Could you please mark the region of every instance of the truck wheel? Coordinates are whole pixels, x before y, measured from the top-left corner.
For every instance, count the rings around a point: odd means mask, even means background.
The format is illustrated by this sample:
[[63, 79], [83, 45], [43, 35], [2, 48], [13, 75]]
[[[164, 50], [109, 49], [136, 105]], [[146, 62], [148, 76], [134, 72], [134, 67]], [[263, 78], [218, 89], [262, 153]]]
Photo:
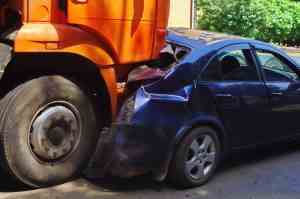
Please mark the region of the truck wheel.
[[67, 181], [77, 176], [87, 164], [96, 144], [97, 140], [96, 116], [91, 101], [79, 87], [71, 81], [60, 76], [45, 76], [27, 82], [19, 86], [6, 95], [1, 101], [0, 136], [0, 163], [13, 179], [32, 187], [42, 187], [59, 184]]
[[170, 182], [179, 188], [189, 188], [199, 186], [204, 184], [209, 181], [214, 174], [219, 163], [221, 155], [221, 151], [220, 142], [218, 138], [217, 133], [212, 129], [208, 127], [201, 127], [193, 130], [187, 135], [179, 145], [175, 154], [173, 161], [170, 166], [170, 170], [168, 175]]

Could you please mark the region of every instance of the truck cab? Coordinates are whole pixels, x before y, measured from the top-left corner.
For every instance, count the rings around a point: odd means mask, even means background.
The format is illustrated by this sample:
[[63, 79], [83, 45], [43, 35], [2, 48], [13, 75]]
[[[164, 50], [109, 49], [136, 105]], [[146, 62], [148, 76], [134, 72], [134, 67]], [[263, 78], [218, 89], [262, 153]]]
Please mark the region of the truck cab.
[[[0, 155], [4, 160], [2, 166], [12, 177], [29, 186], [38, 187], [61, 183], [77, 175], [85, 166], [92, 154], [103, 127], [108, 126], [114, 119], [118, 111], [118, 105], [124, 93], [129, 72], [136, 67], [155, 63], [159, 56], [160, 50], [164, 47], [169, 13], [169, 0], [66, 0], [0, 0], [0, 78], [0, 115], [8, 121], [0, 124], [0, 128], [7, 132], [0, 135], [6, 139], [1, 139], [0, 145], [3, 149]], [[16, 124], [12, 124], [10, 118], [18, 116], [15, 120]], [[21, 95], [25, 97], [19, 101]]]

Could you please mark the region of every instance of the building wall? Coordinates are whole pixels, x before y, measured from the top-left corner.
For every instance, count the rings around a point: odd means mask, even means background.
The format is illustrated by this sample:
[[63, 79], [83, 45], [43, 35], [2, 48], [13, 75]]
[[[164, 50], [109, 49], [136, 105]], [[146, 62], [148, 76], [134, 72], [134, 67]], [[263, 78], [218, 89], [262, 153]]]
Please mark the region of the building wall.
[[191, 28], [191, 22], [192, 14], [191, 10], [192, 6], [192, 0], [171, 0], [170, 12], [169, 25], [171, 27], [184, 27]]

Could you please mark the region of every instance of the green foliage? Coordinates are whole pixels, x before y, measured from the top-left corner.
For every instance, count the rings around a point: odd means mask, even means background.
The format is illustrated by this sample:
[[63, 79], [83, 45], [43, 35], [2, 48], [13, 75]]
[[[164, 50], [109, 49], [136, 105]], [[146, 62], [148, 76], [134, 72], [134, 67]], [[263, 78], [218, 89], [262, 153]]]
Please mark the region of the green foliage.
[[198, 0], [198, 5], [201, 16], [198, 23], [199, 28], [213, 31], [230, 33], [262, 40], [291, 45], [300, 45], [300, 5], [299, 1], [285, 0]]

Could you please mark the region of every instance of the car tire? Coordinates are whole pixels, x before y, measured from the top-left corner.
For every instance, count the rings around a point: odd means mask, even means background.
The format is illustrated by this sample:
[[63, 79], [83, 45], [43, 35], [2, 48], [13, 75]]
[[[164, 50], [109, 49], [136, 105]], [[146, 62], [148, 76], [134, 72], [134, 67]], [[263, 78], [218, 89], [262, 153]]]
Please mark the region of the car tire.
[[[221, 148], [220, 141], [215, 130], [209, 127], [200, 127], [194, 129], [187, 135], [186, 135], [178, 146], [170, 166], [168, 177], [169, 181], [178, 188], [190, 188], [200, 186], [204, 184], [210, 180], [214, 174], [220, 161], [221, 157]], [[205, 146], [204, 143], [209, 143]]]
[[43, 187], [60, 184], [77, 177], [87, 164], [95, 147], [98, 138], [96, 122], [96, 116], [90, 98], [73, 82], [61, 76], [45, 76], [31, 80], [20, 85], [8, 93], [0, 102], [0, 162], [1, 166], [12, 179], [34, 188]]

